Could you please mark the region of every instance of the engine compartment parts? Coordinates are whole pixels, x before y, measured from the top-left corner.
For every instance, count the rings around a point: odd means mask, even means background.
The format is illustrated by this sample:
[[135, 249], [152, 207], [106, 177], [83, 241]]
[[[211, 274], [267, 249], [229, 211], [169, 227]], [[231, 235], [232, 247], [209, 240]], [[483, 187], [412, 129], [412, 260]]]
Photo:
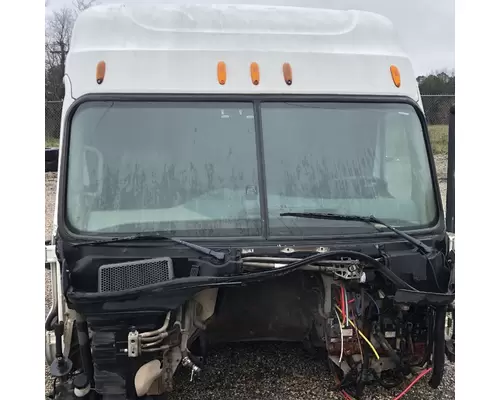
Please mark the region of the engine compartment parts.
[[[395, 273], [382, 262], [377, 259], [359, 251], [347, 250], [335, 250], [312, 255], [284, 265], [280, 263], [271, 270], [267, 270], [260, 272], [239, 273], [229, 276], [195, 276], [154, 283], [135, 288], [125, 289], [108, 293], [104, 292], [87, 292], [83, 293], [69, 288], [67, 294], [69, 299], [76, 302], [99, 301], [144, 293], [167, 291], [171, 293], [184, 290], [222, 287], [229, 285], [241, 285], [280, 277], [299, 269], [313, 265], [319, 261], [332, 260], [352, 259], [357, 261], [351, 263], [351, 268], [357, 263], [363, 263], [392, 283], [396, 289], [403, 289], [417, 293], [424, 298], [427, 302], [432, 303], [431, 292], [425, 293], [416, 289]], [[447, 301], [452, 301], [453, 295], [449, 296]]]
[[[442, 319], [440, 308], [417, 307], [407, 304], [403, 305], [396, 303], [389, 297], [382, 294], [380, 290], [370, 292], [362, 287], [357, 294], [354, 288], [350, 290], [343, 283], [330, 280], [333, 311], [322, 315], [326, 320], [325, 342], [329, 360], [333, 366], [332, 370], [339, 389], [345, 398], [359, 398], [363, 393], [366, 384], [377, 383], [386, 388], [400, 386], [406, 377], [424, 370], [428, 372], [432, 369], [433, 375], [429, 383], [434, 388], [442, 378], [444, 349], [441, 349], [445, 331]], [[431, 353], [432, 355], [432, 368], [429, 367]]]
[[64, 328], [64, 322], [60, 322], [55, 325], [54, 331], [55, 341], [55, 358], [51, 364], [50, 369], [52, 376], [59, 378], [64, 378], [68, 376], [72, 369], [73, 363], [70, 358], [66, 356], [63, 352], [62, 342], [63, 338]]
[[[341, 251], [342, 257], [328, 258], [325, 254], [302, 258], [254, 256], [242, 257], [242, 266], [256, 269], [280, 270], [299, 263], [317, 268], [296, 269], [276, 279], [255, 280], [241, 287], [202, 289], [178, 307], [167, 312], [154, 311], [121, 313], [111, 316], [87, 315], [88, 327], [91, 335], [95, 390], [104, 400], [112, 393], [122, 393], [128, 397], [167, 393], [174, 388], [173, 377], [179, 366], [188, 369], [192, 380], [201, 373], [205, 352], [199, 350], [205, 341], [215, 343], [219, 327], [235, 340], [251, 331], [256, 339], [269, 331], [269, 338], [286, 336], [293, 341], [301, 340], [307, 334], [315, 347], [325, 346], [338, 388], [344, 397], [361, 398], [366, 385], [375, 383], [387, 388], [398, 387], [410, 376], [432, 368], [431, 386], [436, 387], [442, 379], [445, 332], [445, 317], [450, 318], [450, 314], [443, 313], [441, 303], [417, 302], [401, 303], [390, 281], [366, 280], [362, 278], [369, 266], [362, 257], [354, 258], [354, 252]], [[290, 299], [297, 298], [297, 293], [301, 293], [297, 305]], [[312, 260], [308, 265], [303, 260]]]
[[73, 388], [73, 392], [76, 398], [85, 399], [83, 398], [88, 398], [88, 394], [90, 393], [91, 389], [91, 383], [88, 377], [85, 373], [80, 373], [74, 377], [72, 382]]
[[[79, 298], [69, 285], [68, 296], [70, 308], [76, 305], [78, 344], [80, 348], [80, 362], [91, 386], [103, 400], [119, 393], [132, 399], [145, 395], [161, 395], [174, 389], [174, 374], [180, 367], [188, 369], [191, 381], [201, 373], [207, 344], [227, 340], [283, 339], [301, 342], [306, 336], [314, 347], [325, 347], [340, 392], [352, 398], [361, 398], [366, 386], [374, 383], [389, 388], [400, 386], [407, 377], [432, 367], [431, 386], [436, 388], [442, 380], [446, 347], [445, 331], [450, 335], [449, 321], [452, 317], [448, 310], [454, 299], [454, 294], [428, 292], [417, 289], [396, 273], [392, 252], [385, 248], [374, 247], [371, 253], [342, 249], [331, 250], [323, 246], [313, 246], [316, 253], [285, 247], [274, 253], [229, 251], [223, 263], [203, 257], [189, 259], [181, 264], [177, 258], [161, 257], [113, 263], [108, 260], [96, 269], [99, 289], [95, 292], [84, 292]], [[237, 266], [231, 273], [219, 276], [202, 275], [222, 265]], [[104, 276], [113, 281], [104, 285]], [[164, 278], [147, 280], [148, 276]]]
[[421, 379], [427, 374], [432, 371], [432, 367], [420, 372], [420, 373], [401, 393], [392, 400], [400, 400], [404, 395], [408, 393], [411, 388]]
[[187, 368], [189, 368], [191, 371], [191, 376], [190, 380], [193, 381], [194, 376], [200, 374], [201, 372], [201, 368], [194, 363], [188, 356], [185, 356], [182, 360], [182, 365]]
[[141, 366], [135, 375], [134, 382], [136, 392], [138, 397], [145, 396], [155, 380], [159, 378], [162, 372], [161, 363], [160, 361], [155, 359]]
[[[119, 268], [121, 286], [107, 292], [85, 293], [96, 297], [84, 309], [88, 327], [79, 319], [77, 326], [80, 336], [81, 355], [85, 365], [85, 328], [91, 333], [93, 366], [86, 368], [97, 393], [104, 399], [113, 392], [133, 396], [164, 394], [174, 389], [173, 378], [178, 367], [189, 369], [191, 381], [201, 373], [204, 356], [196, 352], [208, 343], [216, 343], [221, 333], [227, 334], [225, 338], [251, 340], [266, 336], [296, 341], [308, 336], [315, 347], [325, 346], [334, 374], [339, 380], [338, 389], [346, 396], [360, 399], [366, 385], [375, 383], [387, 388], [400, 386], [408, 376], [432, 368], [431, 387], [440, 385], [444, 368], [446, 319], [451, 315], [445, 312], [453, 301], [454, 294], [424, 292], [410, 285], [391, 269], [391, 254], [386, 251], [370, 255], [352, 250], [327, 250], [323, 248], [321, 252], [312, 255], [299, 251], [282, 252], [281, 256], [234, 252], [225, 262], [237, 265], [239, 273], [222, 276], [201, 276], [191, 270], [200, 263], [220, 265], [207, 259], [190, 259], [192, 264], [183, 264], [187, 271], [174, 278], [175, 259], [167, 257], [106, 264], [98, 269], [100, 280], [103, 272]], [[165, 264], [170, 279], [128, 287], [122, 283], [140, 279], [150, 266]], [[126, 304], [128, 309], [114, 315], [95, 313], [97, 303], [109, 305], [111, 300], [115, 305]], [[166, 311], [162, 303], [167, 298], [178, 298], [178, 303]], [[69, 296], [70, 301], [82, 304], [81, 298]], [[131, 306], [134, 302], [143, 309], [132, 311]]]
[[447, 291], [442, 289], [437, 276], [434, 264], [434, 259], [437, 257], [445, 258], [443, 254], [434, 250], [418, 239], [376, 217], [373, 216], [349, 215], [329, 213], [305, 212], [290, 212], [286, 213], [281, 213], [280, 216], [288, 216], [302, 218], [320, 219], [327, 220], [356, 221], [367, 223], [376, 226], [377, 224], [385, 227], [413, 245], [420, 253], [426, 257], [427, 265], [429, 266], [433, 276], [436, 287], [440, 292], [445, 292]]
[[127, 351], [127, 356], [133, 358], [138, 357], [143, 353], [150, 353], [167, 350], [169, 348], [169, 344], [162, 343], [168, 338], [171, 332], [166, 331], [170, 321], [170, 313], [169, 311], [162, 326], [156, 330], [147, 332], [140, 333], [136, 330], [129, 332], [128, 336]]
[[[300, 268], [303, 270], [320, 271], [333, 273], [340, 278], [348, 280], [357, 280], [362, 283], [366, 281], [366, 275], [363, 271], [363, 267], [359, 261], [357, 260], [346, 257], [338, 260], [326, 260], [315, 263], [307, 264]], [[245, 256], [242, 260], [242, 266], [247, 268], [251, 267], [260, 268], [276, 269], [288, 266], [291, 263], [301, 261], [301, 258], [279, 257], [269, 257]]]

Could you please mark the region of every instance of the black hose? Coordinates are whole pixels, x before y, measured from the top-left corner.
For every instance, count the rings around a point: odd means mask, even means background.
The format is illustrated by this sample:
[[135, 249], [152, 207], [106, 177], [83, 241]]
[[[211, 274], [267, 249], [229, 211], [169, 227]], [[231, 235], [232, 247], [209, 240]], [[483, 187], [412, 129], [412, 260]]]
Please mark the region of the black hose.
[[375, 335], [383, 349], [386, 350], [390, 358], [395, 362], [397, 366], [401, 368], [402, 366], [401, 359], [397, 354], [395, 350], [390, 345], [386, 339], [381, 333], [379, 330], [376, 330]]
[[432, 312], [432, 310], [429, 310], [428, 323], [428, 342], [426, 347], [426, 351], [424, 356], [423, 363], [430, 361], [431, 357], [434, 347], [435, 333], [434, 335], [435, 317], [435, 312]]
[[449, 361], [453, 363], [455, 362], [455, 309], [453, 308], [451, 312], [452, 314], [453, 332], [451, 337], [450, 340], [445, 343], [446, 353], [446, 355]]
[[77, 314], [75, 323], [76, 327], [78, 340], [80, 351], [80, 355], [82, 362], [82, 366], [85, 374], [86, 374], [91, 386], [93, 386], [94, 371], [91, 351], [89, 335], [88, 334], [88, 325], [86, 320], [81, 316]]
[[[447, 290], [443, 290], [441, 286], [440, 285], [439, 280], [436, 273], [436, 270], [432, 261], [429, 256], [425, 255], [427, 263], [430, 267], [436, 287], [438, 290], [438, 292], [445, 293], [447, 293]], [[439, 254], [443, 256], [443, 262], [445, 266], [446, 264], [446, 260], [444, 256], [440, 251]]]
[[[363, 352], [363, 357], [360, 374], [360, 378], [357, 383], [356, 388], [356, 397], [361, 398], [368, 379], [368, 376], [370, 364], [370, 354], [369, 356], [371, 350], [367, 343], [363, 342], [364, 349]], [[369, 304], [363, 319], [363, 325], [362, 329], [365, 336], [370, 337], [370, 333], [372, 329], [371, 315], [371, 311], [373, 308], [373, 304], [369, 302]]]
[[64, 356], [63, 352], [62, 341], [62, 337], [64, 333], [64, 324], [63, 322], [59, 322], [54, 326], [55, 336], [55, 353], [56, 359], [61, 360], [62, 360]]
[[397, 353], [378, 329], [377, 328], [375, 334], [382, 348], [386, 350], [390, 358], [393, 360], [397, 367], [397, 372], [400, 373], [400, 372], [405, 376], [411, 373], [409, 366], [402, 362], [401, 358], [399, 357]]
[[434, 389], [436, 389], [440, 384], [444, 375], [445, 359], [445, 329], [446, 307], [438, 307], [435, 314], [434, 335], [434, 343], [432, 375], [428, 385]]
[[202, 368], [203, 368], [204, 364], [204, 358], [198, 356], [194, 354], [189, 351], [188, 354], [189, 354], [189, 358], [197, 367]]
[[376, 378], [378, 383], [384, 388], [388, 390], [392, 389], [399, 386], [403, 382], [403, 378], [401, 377], [399, 377], [396, 379], [391, 383], [387, 383], [383, 378]]

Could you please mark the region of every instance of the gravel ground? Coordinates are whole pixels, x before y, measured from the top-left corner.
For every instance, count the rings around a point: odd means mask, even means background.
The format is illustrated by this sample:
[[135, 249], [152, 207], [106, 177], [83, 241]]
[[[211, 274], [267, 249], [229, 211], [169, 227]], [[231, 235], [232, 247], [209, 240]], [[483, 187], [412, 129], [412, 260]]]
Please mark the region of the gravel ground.
[[[332, 390], [332, 378], [328, 370], [324, 357], [321, 353], [314, 356], [304, 351], [301, 345], [281, 343], [271, 343], [269, 344], [241, 344], [220, 346], [211, 350], [208, 359], [208, 364], [200, 380], [191, 383], [185, 371], [181, 369], [176, 382], [176, 390], [169, 396], [169, 400], [206, 400], [210, 399], [225, 400], [237, 399], [242, 400], [276, 399], [291, 400], [314, 399], [343, 399], [340, 395]], [[453, 364], [447, 364], [445, 376], [442, 384], [438, 390], [431, 390], [426, 383], [426, 378], [417, 383], [405, 397], [405, 400], [443, 400], [455, 398], [455, 369]], [[57, 175], [52, 173], [47, 173], [45, 179], [45, 214], [45, 233], [47, 240], [50, 236], [54, 209]], [[369, 400], [390, 400], [402, 389], [389, 391], [379, 387], [366, 388], [364, 399]], [[446, 195], [446, 176], [447, 160], [446, 156], [435, 156], [443, 202]], [[45, 307], [47, 313], [50, 307], [51, 297], [50, 276], [46, 272]], [[46, 366], [45, 370], [46, 392], [50, 390], [51, 381]]]

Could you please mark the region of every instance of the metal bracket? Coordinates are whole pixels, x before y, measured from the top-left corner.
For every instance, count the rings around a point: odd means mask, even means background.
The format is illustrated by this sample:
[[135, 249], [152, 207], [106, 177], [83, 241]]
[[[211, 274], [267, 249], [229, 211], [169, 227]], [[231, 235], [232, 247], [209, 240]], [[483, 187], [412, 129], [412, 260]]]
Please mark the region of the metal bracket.
[[130, 331], [128, 335], [128, 344], [127, 353], [128, 357], [132, 357], [134, 358], [139, 356], [139, 347], [140, 349], [139, 342], [139, 335], [138, 331]]
[[46, 245], [45, 248], [45, 263], [53, 263], [57, 262], [56, 247], [55, 245]]
[[[73, 328], [75, 320], [74, 313], [69, 313], [67, 320], [66, 318], [64, 329], [62, 341], [63, 353], [65, 357], [69, 357], [71, 348], [71, 344], [73, 336]], [[46, 331], [45, 334], [45, 356], [47, 364], [49, 365], [55, 360], [56, 356], [56, 346], [55, 331]]]
[[[345, 280], [361, 280], [362, 276], [362, 271], [356, 263], [355, 265], [354, 263], [347, 266], [337, 265], [333, 266], [335, 267], [334, 274], [339, 277]], [[342, 260], [345, 261], [351, 261], [350, 259], [348, 260]]]
[[451, 232], [447, 232], [447, 234], [449, 241], [449, 247], [448, 252], [456, 251], [455, 250], [455, 233]]

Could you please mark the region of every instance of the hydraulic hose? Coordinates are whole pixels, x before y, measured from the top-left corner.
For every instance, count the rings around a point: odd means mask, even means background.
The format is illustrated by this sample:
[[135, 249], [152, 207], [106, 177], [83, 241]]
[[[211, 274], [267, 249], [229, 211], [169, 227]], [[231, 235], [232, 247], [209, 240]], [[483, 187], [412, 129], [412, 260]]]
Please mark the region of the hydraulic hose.
[[[366, 342], [362, 345], [364, 346], [362, 363], [361, 366], [360, 376], [356, 385], [356, 397], [361, 398], [363, 394], [367, 379], [368, 372], [370, 364], [370, 350], [368, 345]], [[372, 329], [371, 312], [373, 305], [370, 303], [366, 312], [363, 319], [363, 329], [368, 337], [369, 337]]]
[[404, 375], [408, 375], [411, 371], [408, 365], [401, 360], [397, 353], [392, 347], [382, 333], [378, 329], [375, 331], [375, 335], [380, 344], [387, 352], [390, 358], [393, 360], [397, 367], [397, 372], [401, 372]]
[[433, 360], [432, 375], [429, 384], [435, 390], [440, 384], [444, 375], [445, 359], [445, 329], [446, 307], [441, 306], [437, 308], [435, 313], [434, 336], [434, 343]]
[[397, 354], [395, 350], [393, 349], [385, 338], [379, 330], [378, 329], [375, 331], [375, 335], [377, 339], [382, 347], [388, 354], [390, 358], [394, 361], [396, 365], [400, 368], [402, 367], [402, 363], [400, 358]]
[[428, 343], [427, 343], [425, 355], [423, 361], [424, 363], [430, 361], [433, 352], [435, 340], [435, 329], [436, 317], [435, 313], [436, 312], [432, 313], [432, 309], [428, 317]]
[[94, 371], [91, 350], [89, 337], [88, 332], [88, 326], [87, 322], [81, 315], [77, 314], [75, 323], [77, 332], [78, 341], [80, 349], [80, 354], [82, 362], [83, 370], [92, 386], [93, 383]]

